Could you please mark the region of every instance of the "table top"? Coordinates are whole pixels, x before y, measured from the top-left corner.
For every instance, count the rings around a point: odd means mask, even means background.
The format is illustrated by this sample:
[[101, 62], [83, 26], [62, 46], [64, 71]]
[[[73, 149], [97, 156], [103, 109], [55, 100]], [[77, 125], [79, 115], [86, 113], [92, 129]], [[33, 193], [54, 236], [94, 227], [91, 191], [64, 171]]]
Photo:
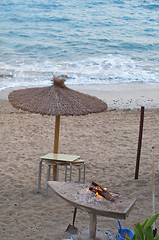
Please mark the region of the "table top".
[[48, 184], [54, 192], [64, 200], [73, 206], [82, 210], [86, 212], [102, 216], [114, 218], [125, 219], [129, 214], [132, 210], [136, 200], [125, 197], [117, 193], [110, 192], [115, 196], [115, 201], [113, 202], [107, 200], [102, 198], [96, 198], [89, 190], [89, 184], [81, 184], [64, 182], [50, 181], [49, 180]]
[[80, 156], [76, 155], [63, 154], [55, 153], [49, 153], [41, 157], [42, 160], [52, 160], [58, 162], [73, 162], [80, 159]]

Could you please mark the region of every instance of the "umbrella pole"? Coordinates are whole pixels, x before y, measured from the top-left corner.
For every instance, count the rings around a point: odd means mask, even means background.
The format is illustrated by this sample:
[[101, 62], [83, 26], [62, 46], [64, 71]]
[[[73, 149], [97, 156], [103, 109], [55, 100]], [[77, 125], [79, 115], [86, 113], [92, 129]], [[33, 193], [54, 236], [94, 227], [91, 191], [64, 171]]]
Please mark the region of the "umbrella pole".
[[[54, 143], [54, 153], [58, 153], [59, 139], [60, 124], [60, 117], [58, 114], [55, 119], [55, 128]], [[57, 165], [53, 166], [53, 180], [56, 181], [57, 181], [57, 166], [55, 166]]]

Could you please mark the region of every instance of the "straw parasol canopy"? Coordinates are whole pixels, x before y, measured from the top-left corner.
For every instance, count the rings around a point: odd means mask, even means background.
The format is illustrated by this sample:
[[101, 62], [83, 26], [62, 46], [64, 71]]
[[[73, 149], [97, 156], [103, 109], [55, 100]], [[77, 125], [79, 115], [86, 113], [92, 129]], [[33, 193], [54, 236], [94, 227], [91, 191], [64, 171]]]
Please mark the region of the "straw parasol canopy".
[[10, 102], [13, 106], [13, 107], [34, 113], [39, 113], [43, 115], [52, 115], [56, 116], [55, 121], [55, 125], [54, 148], [54, 153], [58, 153], [59, 137], [60, 120], [60, 116], [77, 115], [85, 115], [91, 113], [96, 113], [101, 112], [107, 109], [107, 104], [101, 100], [95, 97], [75, 91], [69, 88], [64, 84], [65, 80], [57, 77], [53, 77], [53, 85], [46, 87], [30, 88], [18, 90], [11, 92], [8, 97]]
[[62, 116], [75, 115], [83, 115], [91, 113], [95, 113], [103, 111], [107, 109], [107, 105], [101, 100], [95, 97], [75, 91], [67, 87], [64, 83], [66, 79], [61, 79], [57, 77], [53, 77], [53, 85], [48, 87], [30, 88], [18, 90], [11, 92], [8, 97], [11, 104], [16, 108], [24, 110], [35, 113], [39, 113], [43, 115], [52, 115], [56, 116], [58, 115]]

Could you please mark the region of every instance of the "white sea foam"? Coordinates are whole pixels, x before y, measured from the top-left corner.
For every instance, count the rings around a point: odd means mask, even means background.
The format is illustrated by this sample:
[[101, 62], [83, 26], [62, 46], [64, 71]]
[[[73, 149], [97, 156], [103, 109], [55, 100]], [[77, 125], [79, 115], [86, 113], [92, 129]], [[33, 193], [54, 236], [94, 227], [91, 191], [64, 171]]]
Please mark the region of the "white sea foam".
[[9, 87], [17, 87], [40, 86], [45, 86], [53, 84], [51, 81], [53, 74], [60, 76], [66, 75], [68, 79], [67, 80], [66, 84], [83, 84], [81, 85], [90, 84], [104, 84], [130, 82], [157, 83], [159, 83], [159, 73], [154, 68], [152, 72], [151, 66], [145, 66], [143, 62], [124, 56], [118, 55], [110, 55], [110, 54], [100, 58], [88, 58], [88, 59], [71, 62], [64, 62], [56, 64], [52, 61], [46, 61], [42, 63], [37, 61], [24, 61], [4, 63], [1, 62], [0, 65], [1, 72], [0, 83], [1, 89]]

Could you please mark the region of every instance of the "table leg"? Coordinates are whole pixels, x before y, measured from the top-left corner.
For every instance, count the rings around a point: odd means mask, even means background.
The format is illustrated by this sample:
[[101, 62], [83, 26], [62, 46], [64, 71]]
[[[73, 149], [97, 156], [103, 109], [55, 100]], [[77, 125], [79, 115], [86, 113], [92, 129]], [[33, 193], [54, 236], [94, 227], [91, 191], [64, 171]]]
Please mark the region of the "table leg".
[[83, 168], [84, 168], [83, 172], [84, 170], [83, 175], [83, 183], [85, 183], [85, 173], [86, 171], [85, 167], [85, 163], [83, 163]]
[[39, 169], [38, 182], [38, 191], [39, 193], [39, 189], [41, 188], [41, 178], [42, 164], [43, 160], [41, 159], [40, 158], [39, 165]]
[[65, 182], [67, 182], [67, 164], [66, 162], [65, 169]]
[[90, 216], [90, 222], [89, 231], [89, 235], [90, 239], [95, 239], [96, 237], [96, 230], [97, 218], [96, 214], [91, 213]]
[[81, 165], [79, 165], [79, 174], [78, 183], [82, 182], [81, 181]]
[[46, 195], [48, 195], [48, 182], [50, 179], [51, 165], [48, 165], [47, 174], [47, 182], [46, 191]]
[[73, 181], [72, 180], [72, 164], [70, 162], [70, 175], [69, 182]]

